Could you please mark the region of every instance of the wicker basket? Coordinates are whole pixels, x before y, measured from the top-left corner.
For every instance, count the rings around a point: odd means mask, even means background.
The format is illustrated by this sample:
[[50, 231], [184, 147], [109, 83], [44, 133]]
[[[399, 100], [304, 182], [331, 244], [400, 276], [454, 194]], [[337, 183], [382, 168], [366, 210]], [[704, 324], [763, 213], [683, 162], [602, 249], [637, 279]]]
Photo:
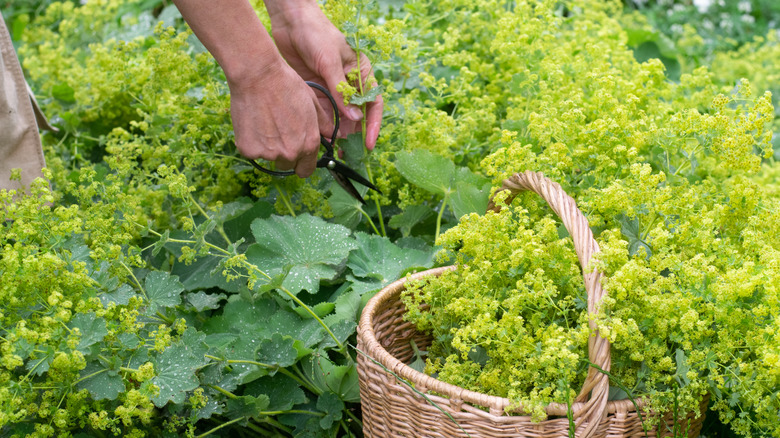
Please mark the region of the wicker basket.
[[[528, 415], [506, 415], [505, 409], [511, 402], [507, 399], [474, 392], [437, 380], [408, 366], [414, 355], [412, 339], [419, 349], [426, 349], [431, 343], [430, 337], [418, 332], [412, 324], [402, 320], [406, 309], [399, 298], [407, 279], [401, 279], [385, 288], [369, 301], [362, 314], [358, 329], [358, 368], [365, 437], [474, 437], [564, 437], [569, 438], [569, 407], [561, 404], [552, 404], [546, 407], [547, 419], [534, 423]], [[608, 401], [609, 383], [605, 374], [591, 367], [581, 390], [571, 407], [576, 437], [628, 437], [685, 436], [693, 438], [699, 436], [708, 400], [703, 400], [699, 413], [691, 413], [685, 418], [676, 420], [667, 414], [662, 420], [659, 433], [656, 428], [644, 431], [637, 408], [642, 409], [642, 400], [638, 400], [636, 407], [630, 400]], [[505, 180], [503, 188], [510, 191], [509, 203], [520, 191], [529, 190], [541, 195], [561, 219], [572, 237], [583, 271], [598, 248], [587, 222], [572, 198], [565, 193], [560, 186], [538, 173], [526, 172]], [[589, 360], [605, 371], [610, 371], [610, 343], [596, 333], [589, 341]], [[600, 285], [601, 272], [584, 273], [589, 313], [596, 313], [604, 293]], [[438, 275], [454, 267], [443, 267], [415, 274], [412, 279]], [[591, 321], [591, 329], [597, 333], [595, 324]], [[653, 413], [642, 412], [643, 418]], [[497, 209], [491, 202], [490, 209]]]

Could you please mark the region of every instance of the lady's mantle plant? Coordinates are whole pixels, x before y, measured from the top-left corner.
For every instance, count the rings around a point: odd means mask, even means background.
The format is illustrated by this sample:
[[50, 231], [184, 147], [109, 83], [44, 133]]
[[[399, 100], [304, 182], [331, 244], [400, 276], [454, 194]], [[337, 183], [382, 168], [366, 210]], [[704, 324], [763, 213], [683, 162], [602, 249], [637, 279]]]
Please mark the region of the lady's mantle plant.
[[[772, 155], [770, 125], [775, 115], [770, 93], [755, 97], [749, 81], [741, 80], [734, 89], [719, 89], [706, 67], [681, 76], [679, 84], [666, 80], [659, 60], [638, 63], [626, 46], [626, 35], [611, 18], [610, 5], [574, 1], [561, 10], [559, 2], [536, 2], [505, 9], [496, 17], [493, 37], [483, 39], [494, 57], [494, 86], [506, 91], [506, 116], [500, 147], [481, 163], [498, 182], [515, 171], [541, 171], [573, 196], [588, 219], [602, 249], [592, 265], [606, 274], [603, 284], [608, 294], [597, 318], [600, 334], [612, 341], [612, 380], [617, 398], [619, 386], [628, 389], [632, 397], [647, 397], [653, 410], [682, 413], [696, 409], [706, 393], [712, 396], [714, 409], [737, 433], [778, 435], [778, 337], [780, 243], [777, 236], [778, 198], [750, 179]], [[425, 368], [440, 378], [476, 391], [508, 397], [538, 419], [544, 415], [543, 407], [550, 402], [571, 403], [586, 376], [588, 331], [584, 292], [575, 254], [566, 233], [536, 195], [526, 194], [497, 214], [467, 216], [438, 241], [447, 248], [459, 269], [415, 285], [404, 297], [411, 309], [408, 317], [435, 338]]]
[[[44, 105], [62, 130], [44, 138], [50, 172], [26, 190], [0, 192], [0, 299], [4, 306], [0, 319], [0, 434], [14, 436], [200, 436], [242, 433], [263, 436], [355, 436], [361, 434], [355, 352], [349, 349], [363, 296], [402, 276], [407, 269], [431, 267], [431, 249], [419, 239], [396, 243], [301, 212], [302, 208], [329, 217], [330, 206], [321, 194], [328, 184], [315, 176], [312, 186], [294, 178], [281, 181], [258, 175], [236, 153], [231, 137], [226, 88], [216, 63], [184, 32], [156, 24], [160, 21], [177, 24], [173, 6], [156, 15], [126, 9], [125, 1], [94, 1], [81, 6], [55, 2], [26, 29], [20, 53]], [[345, 149], [363, 149], [352, 138]], [[276, 217], [273, 203], [289, 215]]]
[[[446, 308], [454, 317], [470, 317], [466, 304], [479, 298], [477, 321], [462, 327], [438, 317], [418, 315], [421, 324], [442, 329], [435, 370], [487, 391], [508, 372], [513, 383], [505, 394], [535, 410], [552, 398], [565, 402], [581, 381], [585, 339], [582, 290], [571, 247], [537, 199], [527, 196], [498, 215], [466, 216], [462, 226], [447, 232], [464, 215], [484, 212], [490, 185], [513, 171], [541, 170], [575, 196], [598, 234], [610, 297], [598, 322], [615, 347], [613, 374], [636, 395], [648, 394], [656, 407], [666, 407], [674, 395], [681, 410], [691, 407], [703, 392], [711, 391], [721, 417], [742, 432], [771, 427], [778, 408], [770, 390], [777, 387], [775, 212], [774, 195], [753, 182], [757, 169], [765, 182], [778, 172], [769, 156], [772, 97], [751, 92], [771, 86], [776, 42], [772, 39], [749, 53], [755, 78], [731, 53], [718, 58], [718, 70], [683, 68], [679, 82], [668, 81], [660, 61], [636, 62], [620, 23], [618, 2], [580, 1], [328, 1], [322, 7], [345, 32], [353, 48], [370, 54], [387, 108], [378, 150], [366, 155], [359, 135], [339, 143], [351, 167], [364, 169], [384, 194], [367, 194], [368, 207], [351, 200], [321, 172], [308, 180], [276, 179], [257, 173], [235, 153], [228, 112], [229, 96], [219, 67], [190, 35], [171, 6], [148, 11], [145, 3], [91, 0], [82, 5], [54, 2], [18, 31], [20, 56], [41, 102], [61, 131], [44, 137], [50, 173], [23, 194], [0, 193], [0, 299], [3, 305], [0, 334], [0, 434], [23, 436], [199, 436], [240, 433], [270, 436], [360, 436], [354, 351], [350, 350], [357, 312], [370, 294], [409, 270], [433, 265], [430, 245], [439, 234], [465, 265], [460, 284], [474, 286]], [[357, 82], [342, 85], [358, 103], [379, 90]], [[443, 293], [447, 277], [424, 293]], [[518, 349], [500, 343], [509, 332]]]

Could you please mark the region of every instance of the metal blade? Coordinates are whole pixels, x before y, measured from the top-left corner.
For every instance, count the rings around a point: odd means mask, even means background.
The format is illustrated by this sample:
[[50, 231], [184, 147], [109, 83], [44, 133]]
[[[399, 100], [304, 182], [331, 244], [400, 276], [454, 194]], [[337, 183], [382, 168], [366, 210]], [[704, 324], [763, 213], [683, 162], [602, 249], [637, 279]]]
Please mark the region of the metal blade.
[[340, 173], [334, 170], [329, 169], [330, 173], [338, 184], [354, 198], [360, 201], [363, 205], [367, 204], [363, 198], [354, 186], [347, 177]]
[[331, 167], [329, 167], [332, 171], [340, 174], [349, 179], [359, 183], [381, 194], [381, 191], [372, 183], [357, 172], [345, 164], [337, 160], [332, 160], [335, 164]]

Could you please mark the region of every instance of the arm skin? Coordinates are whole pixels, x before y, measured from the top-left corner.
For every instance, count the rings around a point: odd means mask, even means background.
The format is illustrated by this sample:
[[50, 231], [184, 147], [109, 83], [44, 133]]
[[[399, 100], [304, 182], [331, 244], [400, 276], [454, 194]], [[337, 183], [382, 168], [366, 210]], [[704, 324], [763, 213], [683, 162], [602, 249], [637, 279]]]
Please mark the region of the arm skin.
[[[321, 133], [329, 136], [333, 127], [329, 105], [320, 105], [314, 91], [303, 81], [313, 80], [325, 85], [339, 102], [340, 110], [353, 123], [340, 130], [342, 135], [355, 131], [362, 114], [354, 114], [342, 106], [340, 95], [334, 88], [356, 64], [356, 56], [346, 43], [344, 36], [327, 20], [314, 0], [265, 0], [271, 17], [276, 46], [247, 0], [173, 0], [184, 19], [224, 70], [231, 93], [231, 115], [239, 153], [251, 159], [262, 158], [276, 163], [278, 169], [294, 169], [299, 177], [308, 177], [315, 169]], [[373, 149], [381, 122], [382, 103], [380, 98], [367, 112], [367, 146]], [[370, 63], [361, 61], [361, 66], [370, 74]]]

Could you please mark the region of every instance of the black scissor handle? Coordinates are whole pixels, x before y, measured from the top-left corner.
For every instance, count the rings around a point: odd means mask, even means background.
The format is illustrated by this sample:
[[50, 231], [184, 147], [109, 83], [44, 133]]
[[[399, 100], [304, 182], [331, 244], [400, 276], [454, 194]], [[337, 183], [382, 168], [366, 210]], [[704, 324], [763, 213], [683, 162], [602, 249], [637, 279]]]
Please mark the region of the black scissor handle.
[[319, 84], [311, 81], [306, 81], [307, 85], [320, 91], [328, 98], [332, 106], [334, 117], [334, 129], [329, 143], [325, 138], [321, 136], [321, 144], [326, 147], [326, 149], [333, 157], [333, 145], [335, 143], [340, 123], [340, 118], [337, 105], [332, 95], [326, 88]]

